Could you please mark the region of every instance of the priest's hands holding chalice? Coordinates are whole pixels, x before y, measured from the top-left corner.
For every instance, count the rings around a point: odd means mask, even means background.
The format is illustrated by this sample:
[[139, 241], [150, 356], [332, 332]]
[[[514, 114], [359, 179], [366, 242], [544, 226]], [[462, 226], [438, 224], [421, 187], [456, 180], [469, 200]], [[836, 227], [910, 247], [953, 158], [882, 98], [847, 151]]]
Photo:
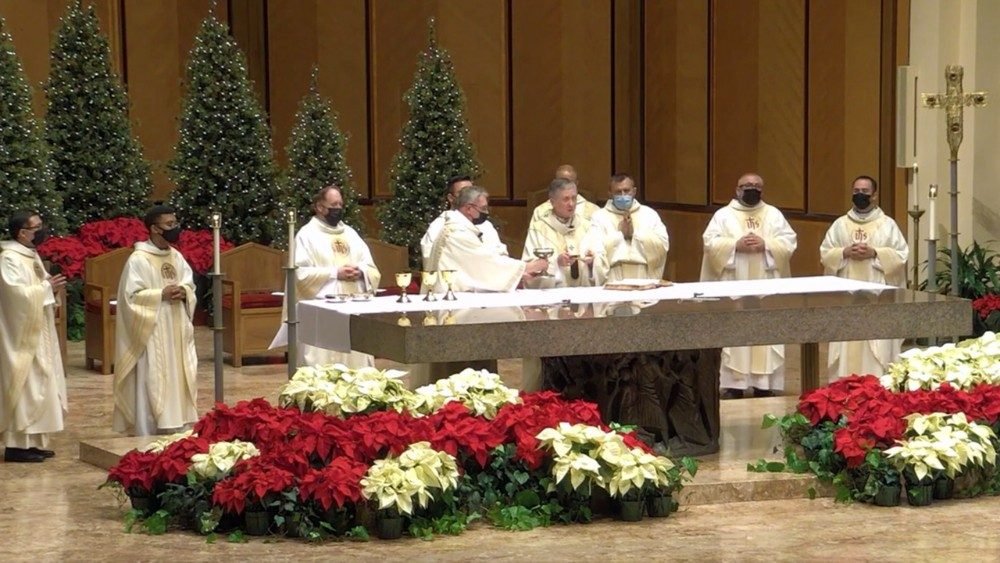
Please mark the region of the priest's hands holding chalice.
[[762, 253], [765, 249], [765, 244], [763, 239], [754, 233], [748, 233], [736, 241], [736, 251], [743, 253]]

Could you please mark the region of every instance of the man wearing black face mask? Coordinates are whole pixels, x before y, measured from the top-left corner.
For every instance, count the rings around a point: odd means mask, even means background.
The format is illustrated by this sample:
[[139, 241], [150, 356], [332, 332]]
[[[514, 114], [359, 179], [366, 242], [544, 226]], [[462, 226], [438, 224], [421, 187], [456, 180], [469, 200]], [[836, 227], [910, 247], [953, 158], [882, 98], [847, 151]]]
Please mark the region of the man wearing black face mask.
[[33, 212], [19, 212], [8, 220], [8, 230], [13, 240], [0, 242], [0, 434], [3, 440], [5, 462], [40, 462], [55, 455], [48, 447], [49, 434], [62, 430], [67, 405], [65, 378], [54, 319], [57, 294], [64, 291], [66, 280], [62, 275], [48, 275], [35, 248], [45, 240], [46, 230], [40, 216]]
[[[870, 176], [859, 176], [853, 181], [851, 189], [853, 208], [831, 225], [820, 248], [821, 259], [826, 274], [857, 280], [874, 282], [904, 288], [906, 284], [906, 265], [908, 258], [908, 244], [892, 217], [886, 216], [878, 206], [877, 182]], [[828, 375], [832, 378], [856, 374], [882, 374], [898, 357], [901, 347], [901, 340], [874, 340], [866, 341], [830, 343]]]
[[[523, 281], [536, 277], [548, 269], [548, 261], [543, 258], [525, 262], [504, 255], [494, 246], [485, 241], [480, 228], [487, 220], [489, 215], [488, 194], [482, 187], [473, 186], [462, 189], [456, 201], [455, 210], [447, 212], [445, 224], [441, 234], [434, 243], [426, 269], [430, 271], [439, 270], [456, 270], [457, 276], [452, 286], [455, 291], [476, 291], [495, 292], [512, 291]], [[439, 279], [439, 289], [445, 289], [441, 283]]]
[[[758, 174], [750, 173], [740, 176], [736, 190], [736, 197], [725, 207], [716, 212], [703, 235], [704, 251], [701, 275], [701, 281], [770, 279], [790, 276], [790, 260], [797, 244], [796, 235], [779, 209], [762, 202], [764, 182]], [[743, 398], [747, 389], [752, 386], [754, 397], [772, 396], [783, 388], [784, 376], [784, 346], [766, 346], [723, 348], [720, 381], [723, 399]]]
[[197, 421], [197, 362], [192, 323], [196, 302], [192, 270], [182, 255], [170, 243], [180, 240], [181, 227], [173, 208], [157, 204], [146, 213], [144, 221], [149, 233], [148, 241], [137, 242], [123, 270], [117, 294], [116, 339], [113, 427], [115, 431], [142, 436], [180, 431]]

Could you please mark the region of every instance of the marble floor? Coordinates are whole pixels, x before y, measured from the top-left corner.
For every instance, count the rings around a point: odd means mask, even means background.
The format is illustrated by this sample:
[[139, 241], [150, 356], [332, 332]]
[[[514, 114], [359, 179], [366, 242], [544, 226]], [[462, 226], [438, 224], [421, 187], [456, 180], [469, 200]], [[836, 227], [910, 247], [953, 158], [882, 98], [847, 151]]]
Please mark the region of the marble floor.
[[[96, 488], [105, 479], [103, 470], [78, 460], [80, 442], [117, 438], [110, 428], [112, 378], [83, 369], [82, 344], [71, 344], [68, 374], [70, 411], [65, 430], [53, 440], [57, 457], [42, 464], [0, 464], [0, 537], [4, 538], [2, 561], [165, 560], [179, 561], [240, 560], [517, 560], [630, 560], [639, 559], [706, 560], [827, 561], [1000, 560], [1000, 535], [993, 526], [1000, 523], [1000, 498], [940, 502], [928, 508], [879, 509], [865, 505], [838, 505], [828, 498], [737, 502], [702, 503], [693, 497], [672, 518], [628, 524], [604, 520], [589, 524], [512, 533], [479, 525], [461, 536], [422, 541], [311, 544], [281, 539], [234, 544], [221, 539], [212, 544], [193, 534], [175, 533], [159, 536], [124, 533], [121, 522], [122, 508], [110, 492]], [[705, 463], [739, 477], [736, 457], [768, 454], [775, 437], [755, 430], [763, 413], [782, 412], [795, 402], [793, 397], [731, 401], [724, 404], [723, 453]], [[285, 375], [285, 365], [267, 364], [226, 369], [226, 401], [231, 402], [261, 396], [273, 399]], [[199, 408], [207, 411], [213, 402], [210, 333], [198, 329], [198, 343], [201, 359]], [[501, 362], [500, 371], [510, 385], [520, 379], [518, 362]], [[788, 378], [789, 395], [797, 393], [797, 372], [790, 368]], [[789, 366], [796, 365], [796, 349], [789, 347]], [[739, 455], [731, 453], [737, 443], [748, 444]]]

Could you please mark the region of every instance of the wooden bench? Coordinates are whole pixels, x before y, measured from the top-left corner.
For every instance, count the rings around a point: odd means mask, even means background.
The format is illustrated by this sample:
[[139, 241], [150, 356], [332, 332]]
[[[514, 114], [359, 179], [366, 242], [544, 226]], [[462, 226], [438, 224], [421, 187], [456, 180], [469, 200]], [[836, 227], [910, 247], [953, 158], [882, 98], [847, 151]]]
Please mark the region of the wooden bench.
[[223, 334], [223, 352], [230, 355], [230, 363], [235, 367], [242, 367], [243, 357], [273, 353], [267, 349], [281, 324], [283, 297], [272, 293], [283, 292], [285, 275], [283, 268], [287, 262], [286, 252], [255, 243], [247, 243], [222, 253], [221, 266], [224, 276], [223, 283], [222, 315], [224, 329]]
[[[96, 257], [88, 258], [85, 263], [84, 283], [85, 339], [85, 356], [87, 369], [95, 369], [95, 362], [100, 362], [100, 372], [106, 375], [112, 373], [115, 351], [115, 320], [116, 307], [110, 303], [117, 298], [117, 291], [124, 267], [133, 250], [132, 248], [120, 248]], [[65, 323], [65, 319], [59, 322]]]

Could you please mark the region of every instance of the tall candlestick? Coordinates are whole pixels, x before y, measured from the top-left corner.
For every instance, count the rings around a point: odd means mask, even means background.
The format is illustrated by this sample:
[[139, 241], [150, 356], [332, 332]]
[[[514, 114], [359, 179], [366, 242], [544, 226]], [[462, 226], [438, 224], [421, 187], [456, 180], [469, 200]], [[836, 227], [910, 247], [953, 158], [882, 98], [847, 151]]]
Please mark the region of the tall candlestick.
[[928, 227], [929, 231], [928, 240], [937, 240], [937, 236], [936, 229], [937, 225], [936, 218], [936, 201], [938, 188], [938, 184], [931, 184], [929, 191], [929, 201], [928, 205], [929, 209], [929, 222]]
[[220, 243], [221, 213], [217, 212], [213, 212], [211, 217], [213, 234], [213, 256], [214, 262], [213, 273], [217, 275], [221, 273], [220, 265], [221, 247]]
[[918, 191], [919, 187], [918, 172], [918, 165], [916, 162], [913, 164], [912, 181], [912, 189], [910, 190], [911, 208], [919, 208], [919, 204]]
[[288, 210], [287, 214], [288, 222], [288, 267], [290, 268], [294, 267], [295, 261], [295, 237], [296, 215], [295, 210]]

